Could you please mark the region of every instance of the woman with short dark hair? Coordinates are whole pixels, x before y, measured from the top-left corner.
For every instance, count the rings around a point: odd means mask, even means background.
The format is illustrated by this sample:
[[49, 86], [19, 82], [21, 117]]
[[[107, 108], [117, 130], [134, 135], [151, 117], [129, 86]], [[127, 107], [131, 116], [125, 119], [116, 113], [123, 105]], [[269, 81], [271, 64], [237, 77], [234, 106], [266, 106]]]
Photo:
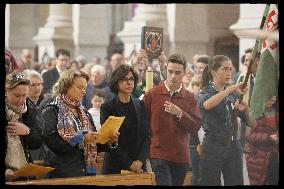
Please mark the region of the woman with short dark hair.
[[[112, 74], [110, 82], [110, 90], [118, 95], [111, 100], [101, 105], [101, 116], [100, 120], [102, 125], [106, 121], [109, 116], [125, 116], [125, 119], [119, 130], [120, 135], [118, 141], [118, 146], [107, 151], [106, 151], [104, 159], [102, 173], [105, 174], [120, 174], [122, 170], [128, 170], [136, 172], [141, 172], [146, 171], [146, 159], [148, 154], [150, 137], [149, 134], [149, 130], [144, 103], [138, 99], [131, 97], [131, 93], [136, 85], [138, 80], [137, 75], [131, 67], [126, 65], [120, 65]], [[100, 145], [98, 149], [100, 152]]]

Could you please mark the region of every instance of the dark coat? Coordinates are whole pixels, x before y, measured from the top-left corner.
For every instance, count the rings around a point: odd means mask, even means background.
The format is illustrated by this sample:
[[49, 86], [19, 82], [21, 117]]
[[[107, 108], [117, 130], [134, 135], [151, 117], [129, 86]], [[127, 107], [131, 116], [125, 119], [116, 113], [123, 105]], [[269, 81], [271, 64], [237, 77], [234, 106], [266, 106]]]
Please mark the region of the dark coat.
[[[137, 123], [137, 141], [128, 141], [128, 136], [126, 132], [121, 132], [121, 127], [119, 131], [120, 133], [118, 141], [118, 148], [110, 150], [105, 153], [103, 167], [102, 173], [105, 174], [120, 173], [121, 170], [129, 170], [132, 162], [136, 160], [139, 160], [144, 163], [142, 168], [146, 171], [146, 159], [148, 156], [150, 137], [149, 124], [146, 117], [146, 113], [144, 103], [138, 99], [132, 98], [133, 105], [136, 111]], [[119, 106], [119, 100], [117, 96], [110, 101], [105, 103], [101, 107], [101, 115], [100, 120], [102, 125], [106, 121], [109, 116], [124, 116], [123, 111], [121, 106]], [[137, 149], [139, 149], [136, 157], [131, 157], [127, 154], [125, 150], [128, 146], [124, 146], [120, 145], [126, 143], [135, 143]], [[98, 145], [98, 151], [102, 150], [100, 145]]]
[[25, 146], [24, 148], [26, 152], [25, 152], [28, 157], [30, 163], [32, 160], [30, 150], [34, 150], [40, 148], [43, 142], [42, 130], [41, 129], [39, 125], [38, 121], [36, 117], [36, 108], [34, 103], [28, 98], [26, 101], [27, 106], [27, 110], [23, 115], [22, 113], [21, 122], [23, 123], [27, 126], [28, 126], [30, 130], [30, 134], [22, 137], [23, 143]]
[[39, 110], [38, 106], [43, 99], [43, 95], [40, 95], [38, 100], [36, 104], [29, 98], [28, 97], [26, 101], [27, 107], [27, 112], [22, 115], [22, 119], [23, 123], [29, 127], [31, 132], [35, 133], [34, 136], [36, 138], [32, 139], [34, 142], [32, 146], [29, 149], [30, 154], [32, 158], [32, 160], [37, 160], [41, 159], [39, 157], [40, 150], [43, 143], [42, 129], [41, 127], [40, 120], [38, 120], [37, 115], [38, 114], [40, 110]]
[[44, 87], [42, 92], [43, 94], [50, 93], [52, 92], [52, 88], [55, 83], [56, 83], [59, 78], [60, 75], [59, 74], [56, 67], [54, 67], [54, 68], [44, 73], [43, 74], [43, 83]]
[[[44, 141], [44, 147], [46, 155], [44, 158], [44, 162], [45, 166], [55, 167], [55, 170], [48, 174], [48, 178], [69, 177], [86, 176], [85, 167], [84, 151], [79, 149], [79, 143], [73, 147], [62, 138], [59, 134], [57, 129], [58, 115], [58, 107], [55, 103], [51, 102], [51, 103], [44, 107], [42, 114], [42, 122]], [[93, 127], [93, 130], [96, 131], [93, 121], [90, 114], [86, 111], [85, 111]]]

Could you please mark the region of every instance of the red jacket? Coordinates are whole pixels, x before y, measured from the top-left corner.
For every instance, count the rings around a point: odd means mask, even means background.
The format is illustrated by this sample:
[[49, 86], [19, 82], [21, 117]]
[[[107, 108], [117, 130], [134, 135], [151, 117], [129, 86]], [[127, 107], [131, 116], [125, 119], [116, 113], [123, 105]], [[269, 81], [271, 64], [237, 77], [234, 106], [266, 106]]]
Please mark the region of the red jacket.
[[[188, 133], [196, 134], [201, 126], [200, 112], [193, 94], [185, 89], [184, 87], [176, 94], [172, 98], [170, 95], [165, 86], [164, 82], [160, 82], [160, 83], [157, 87], [153, 88], [145, 94], [144, 98], [146, 109], [148, 112], [151, 131], [150, 158], [156, 158], [170, 161], [178, 163], [189, 163], [189, 138]], [[183, 110], [182, 119], [178, 121], [177, 117], [171, 114], [164, 111], [164, 105], [165, 101], [169, 101], [176, 105]]]
[[250, 133], [246, 138], [245, 150], [246, 154], [245, 153], [246, 160], [249, 179], [251, 185], [262, 185], [266, 184], [269, 165], [271, 156], [273, 155], [277, 155], [279, 149], [279, 145], [272, 141], [269, 137], [277, 132], [278, 128], [278, 113], [270, 113], [272, 112], [264, 114], [264, 116], [256, 120], [256, 124], [252, 126]]

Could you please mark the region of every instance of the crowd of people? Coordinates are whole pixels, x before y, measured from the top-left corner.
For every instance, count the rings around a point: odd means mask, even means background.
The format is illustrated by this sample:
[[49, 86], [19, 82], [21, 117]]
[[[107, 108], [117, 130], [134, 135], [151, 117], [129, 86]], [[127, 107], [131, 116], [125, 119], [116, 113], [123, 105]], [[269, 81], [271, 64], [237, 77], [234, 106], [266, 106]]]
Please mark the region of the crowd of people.
[[[6, 81], [5, 85], [6, 119], [5, 178], [10, 181], [28, 179], [14, 175], [14, 171], [35, 160], [43, 160], [45, 166], [52, 166], [55, 170], [47, 174], [45, 178], [56, 178], [95, 175], [97, 171], [96, 159], [99, 153], [104, 156], [102, 174], [120, 174], [121, 170], [127, 170], [139, 173], [153, 170], [157, 185], [183, 185], [187, 172], [192, 171], [192, 185], [221, 185], [221, 174], [223, 175], [224, 185], [244, 185], [243, 164], [243, 154], [245, 154], [250, 185], [278, 184], [279, 149], [278, 120], [271, 118], [271, 113], [278, 114], [278, 97], [274, 96], [267, 102], [264, 116], [255, 122], [250, 122], [249, 105], [261, 53], [256, 53], [256, 60], [252, 68], [247, 88], [242, 86], [252, 55], [253, 49], [246, 50], [241, 62], [241, 69], [237, 73], [230, 58], [224, 55], [211, 56], [196, 54], [191, 64], [180, 54], [173, 54], [168, 56], [162, 52], [157, 59], [151, 60], [141, 48], [130, 61], [125, 61], [121, 53], [114, 53], [109, 60], [103, 63], [96, 57], [90, 63], [81, 55], [71, 61], [70, 51], [59, 48], [48, 64], [33, 64], [31, 50], [23, 49], [21, 60], [16, 60], [11, 52], [5, 48]], [[121, 127], [106, 144], [94, 143], [99, 136], [99, 129], [109, 116], [126, 116]], [[153, 87], [146, 92], [146, 70], [150, 66], [153, 70]], [[244, 127], [245, 131], [235, 131], [235, 112], [237, 112], [239, 130]], [[240, 95], [244, 95], [244, 101], [239, 101]], [[159, 63], [155, 66], [154, 61]]]

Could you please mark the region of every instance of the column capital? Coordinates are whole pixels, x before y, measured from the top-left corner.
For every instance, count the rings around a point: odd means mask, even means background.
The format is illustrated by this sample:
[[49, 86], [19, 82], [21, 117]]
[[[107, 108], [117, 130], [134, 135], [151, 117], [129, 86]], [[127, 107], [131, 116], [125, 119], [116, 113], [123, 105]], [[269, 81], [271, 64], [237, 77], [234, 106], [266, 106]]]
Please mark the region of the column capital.
[[150, 5], [144, 4], [139, 4], [136, 10], [136, 14], [135, 15], [131, 21], [126, 21], [124, 24], [123, 30], [116, 35], [121, 38], [121, 39], [124, 43], [124, 49], [125, 57], [129, 57], [134, 47], [141, 47], [141, 38], [142, 28], [143, 26], [147, 26], [158, 27], [163, 28], [164, 42], [163, 46], [164, 48], [163, 50], [166, 54], [168, 50], [168, 41], [169, 43], [168, 36], [168, 22], [167, 18], [166, 5], [162, 4], [154, 4]]
[[50, 4], [49, 7], [50, 7], [49, 12], [49, 16], [46, 23], [45, 27], [72, 27], [72, 5], [66, 4]]
[[259, 29], [260, 25], [264, 10], [264, 9], [266, 5], [264, 4], [240, 4], [240, 17], [237, 23], [234, 24], [230, 26], [230, 28], [238, 38], [255, 38], [255, 36], [251, 34]]
[[49, 15], [47, 19], [47, 22], [44, 27], [39, 28], [38, 33], [33, 39], [39, 48], [38, 55], [38, 60], [42, 60], [44, 53], [47, 52], [50, 57], [54, 57], [55, 51], [59, 48], [64, 48], [70, 51], [72, 57], [74, 48], [73, 36], [72, 13], [72, 5], [68, 4], [49, 4]]

